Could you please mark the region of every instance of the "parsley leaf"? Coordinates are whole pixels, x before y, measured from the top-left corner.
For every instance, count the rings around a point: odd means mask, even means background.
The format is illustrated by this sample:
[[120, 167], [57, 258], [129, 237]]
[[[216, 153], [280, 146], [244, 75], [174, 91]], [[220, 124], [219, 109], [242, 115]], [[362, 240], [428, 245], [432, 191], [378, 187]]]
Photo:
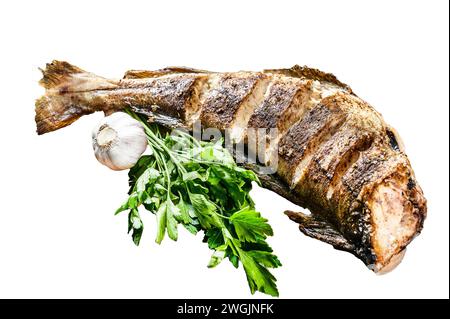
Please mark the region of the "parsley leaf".
[[273, 231], [271, 227], [267, 222], [267, 219], [261, 217], [259, 213], [253, 210], [245, 209], [233, 214], [230, 218], [231, 223], [233, 223], [236, 232], [238, 237], [241, 241], [252, 242], [257, 242], [264, 239], [268, 236], [273, 236]]
[[258, 291], [274, 296], [278, 296], [275, 277], [269, 272], [268, 268], [275, 268], [282, 265], [266, 241], [267, 237], [273, 235], [273, 231], [267, 220], [256, 211], [249, 193], [253, 182], [260, 183], [255, 173], [237, 166], [232, 156], [222, 145], [222, 141], [212, 142], [197, 141], [189, 134], [179, 131], [163, 136], [159, 126], [149, 124], [135, 112], [125, 111], [143, 124], [148, 140], [150, 155], [143, 155], [129, 173], [129, 198], [117, 209], [116, 214], [128, 210], [128, 232], [132, 232], [133, 242], [138, 246], [142, 236], [144, 227], [138, 208], [142, 206], [156, 216], [156, 242], [160, 245], [166, 233], [171, 240], [178, 240], [178, 224], [182, 225], [191, 233], [204, 232], [204, 241], [213, 252], [208, 265], [209, 269], [215, 267], [227, 257], [236, 269], [242, 263], [251, 293]]

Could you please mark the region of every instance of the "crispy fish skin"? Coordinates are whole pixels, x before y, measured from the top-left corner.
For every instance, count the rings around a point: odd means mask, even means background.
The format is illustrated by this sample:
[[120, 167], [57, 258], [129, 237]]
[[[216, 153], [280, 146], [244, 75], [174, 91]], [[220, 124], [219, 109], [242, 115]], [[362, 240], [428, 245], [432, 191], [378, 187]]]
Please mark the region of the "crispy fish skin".
[[[340, 82], [333, 75], [305, 67], [254, 72], [219, 73], [180, 67], [171, 67], [155, 71], [129, 70], [121, 80], [106, 79], [87, 72], [66, 62], [54, 61], [43, 70], [44, 76], [40, 83], [47, 89], [45, 95], [36, 101], [37, 134], [43, 134], [67, 126], [81, 116], [100, 110], [108, 114], [128, 107], [147, 115], [160, 124], [172, 127], [189, 127], [199, 118], [204, 126], [222, 129], [244, 129], [243, 133], [235, 136], [238, 141], [246, 138], [247, 128], [279, 128], [275, 147], [266, 149], [269, 158], [278, 157], [279, 165], [275, 175], [259, 175], [263, 185], [291, 201], [310, 210], [311, 215], [289, 211], [285, 214], [298, 223], [301, 231], [309, 236], [331, 244], [337, 249], [351, 252], [377, 273], [387, 272], [399, 263], [409, 242], [421, 231], [426, 214], [426, 200], [417, 182], [399, 136], [370, 105], [356, 96], [348, 86]], [[255, 164], [247, 163], [248, 168], [256, 169]]]

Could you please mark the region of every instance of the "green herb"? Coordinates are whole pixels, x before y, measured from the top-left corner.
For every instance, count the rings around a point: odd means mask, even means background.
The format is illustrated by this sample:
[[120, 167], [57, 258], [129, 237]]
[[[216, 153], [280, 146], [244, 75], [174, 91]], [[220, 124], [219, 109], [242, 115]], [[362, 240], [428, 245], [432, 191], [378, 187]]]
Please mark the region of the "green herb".
[[127, 110], [128, 114], [143, 124], [147, 135], [150, 154], [142, 156], [137, 163], [129, 172], [129, 199], [115, 212], [129, 211], [128, 229], [132, 234], [133, 242], [138, 246], [144, 227], [138, 211], [140, 205], [156, 215], [157, 232], [156, 242], [161, 243], [166, 233], [173, 241], [178, 239], [178, 225], [182, 225], [193, 234], [204, 230], [204, 240], [213, 251], [208, 267], [215, 267], [226, 257], [237, 268], [240, 261], [245, 271], [251, 292], [259, 291], [274, 296], [278, 296], [275, 277], [269, 272], [268, 268], [275, 268], [282, 265], [266, 241], [267, 236], [273, 236], [273, 230], [267, 222], [254, 208], [254, 204], [249, 194], [253, 181], [259, 183], [257, 176], [253, 172], [237, 166], [231, 154], [220, 143], [198, 141], [187, 133], [179, 131], [164, 135], [156, 124], [149, 124], [134, 112]]

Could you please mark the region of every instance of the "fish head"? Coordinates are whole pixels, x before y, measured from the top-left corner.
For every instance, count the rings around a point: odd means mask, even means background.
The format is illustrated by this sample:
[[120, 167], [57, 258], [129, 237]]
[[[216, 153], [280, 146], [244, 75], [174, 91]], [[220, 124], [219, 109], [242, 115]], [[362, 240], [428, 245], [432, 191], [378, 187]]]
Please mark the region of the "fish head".
[[422, 190], [416, 180], [413, 172], [405, 155], [404, 161], [402, 165], [398, 166], [394, 173], [386, 177], [378, 184], [374, 188], [369, 199], [366, 204], [370, 212], [371, 224], [371, 236], [372, 248], [375, 258], [374, 263], [368, 266], [375, 272], [381, 274], [386, 273], [394, 269], [401, 261], [405, 255], [406, 247], [421, 231], [427, 210], [426, 201]]

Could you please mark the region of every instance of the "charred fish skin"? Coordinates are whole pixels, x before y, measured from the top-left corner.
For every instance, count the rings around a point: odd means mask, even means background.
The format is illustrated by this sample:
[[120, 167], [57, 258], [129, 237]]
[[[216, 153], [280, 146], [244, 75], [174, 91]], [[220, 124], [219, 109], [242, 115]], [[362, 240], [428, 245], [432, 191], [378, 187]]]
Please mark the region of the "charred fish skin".
[[[236, 130], [235, 141], [246, 140], [248, 128], [278, 128], [275, 146], [265, 150], [268, 159], [278, 156], [279, 166], [276, 175], [260, 175], [263, 185], [291, 201], [310, 210], [312, 215], [295, 212], [286, 212], [289, 217], [298, 223], [301, 231], [307, 235], [328, 243], [338, 249], [351, 252], [376, 272], [384, 272], [400, 261], [407, 245], [421, 231], [426, 214], [426, 201], [412, 169], [399, 136], [370, 105], [354, 94], [350, 87], [336, 79], [333, 75], [305, 67], [254, 72], [218, 73], [181, 67], [171, 67], [155, 71], [137, 70], [128, 71], [122, 79], [114, 80], [102, 78], [65, 62], [54, 61], [46, 66], [41, 84], [47, 89], [45, 95], [36, 101], [37, 134], [43, 134], [67, 126], [83, 115], [102, 110], [107, 114], [129, 107], [152, 118], [155, 122], [171, 127], [190, 127], [199, 119], [205, 127]], [[246, 163], [249, 168], [256, 168], [254, 164]]]

